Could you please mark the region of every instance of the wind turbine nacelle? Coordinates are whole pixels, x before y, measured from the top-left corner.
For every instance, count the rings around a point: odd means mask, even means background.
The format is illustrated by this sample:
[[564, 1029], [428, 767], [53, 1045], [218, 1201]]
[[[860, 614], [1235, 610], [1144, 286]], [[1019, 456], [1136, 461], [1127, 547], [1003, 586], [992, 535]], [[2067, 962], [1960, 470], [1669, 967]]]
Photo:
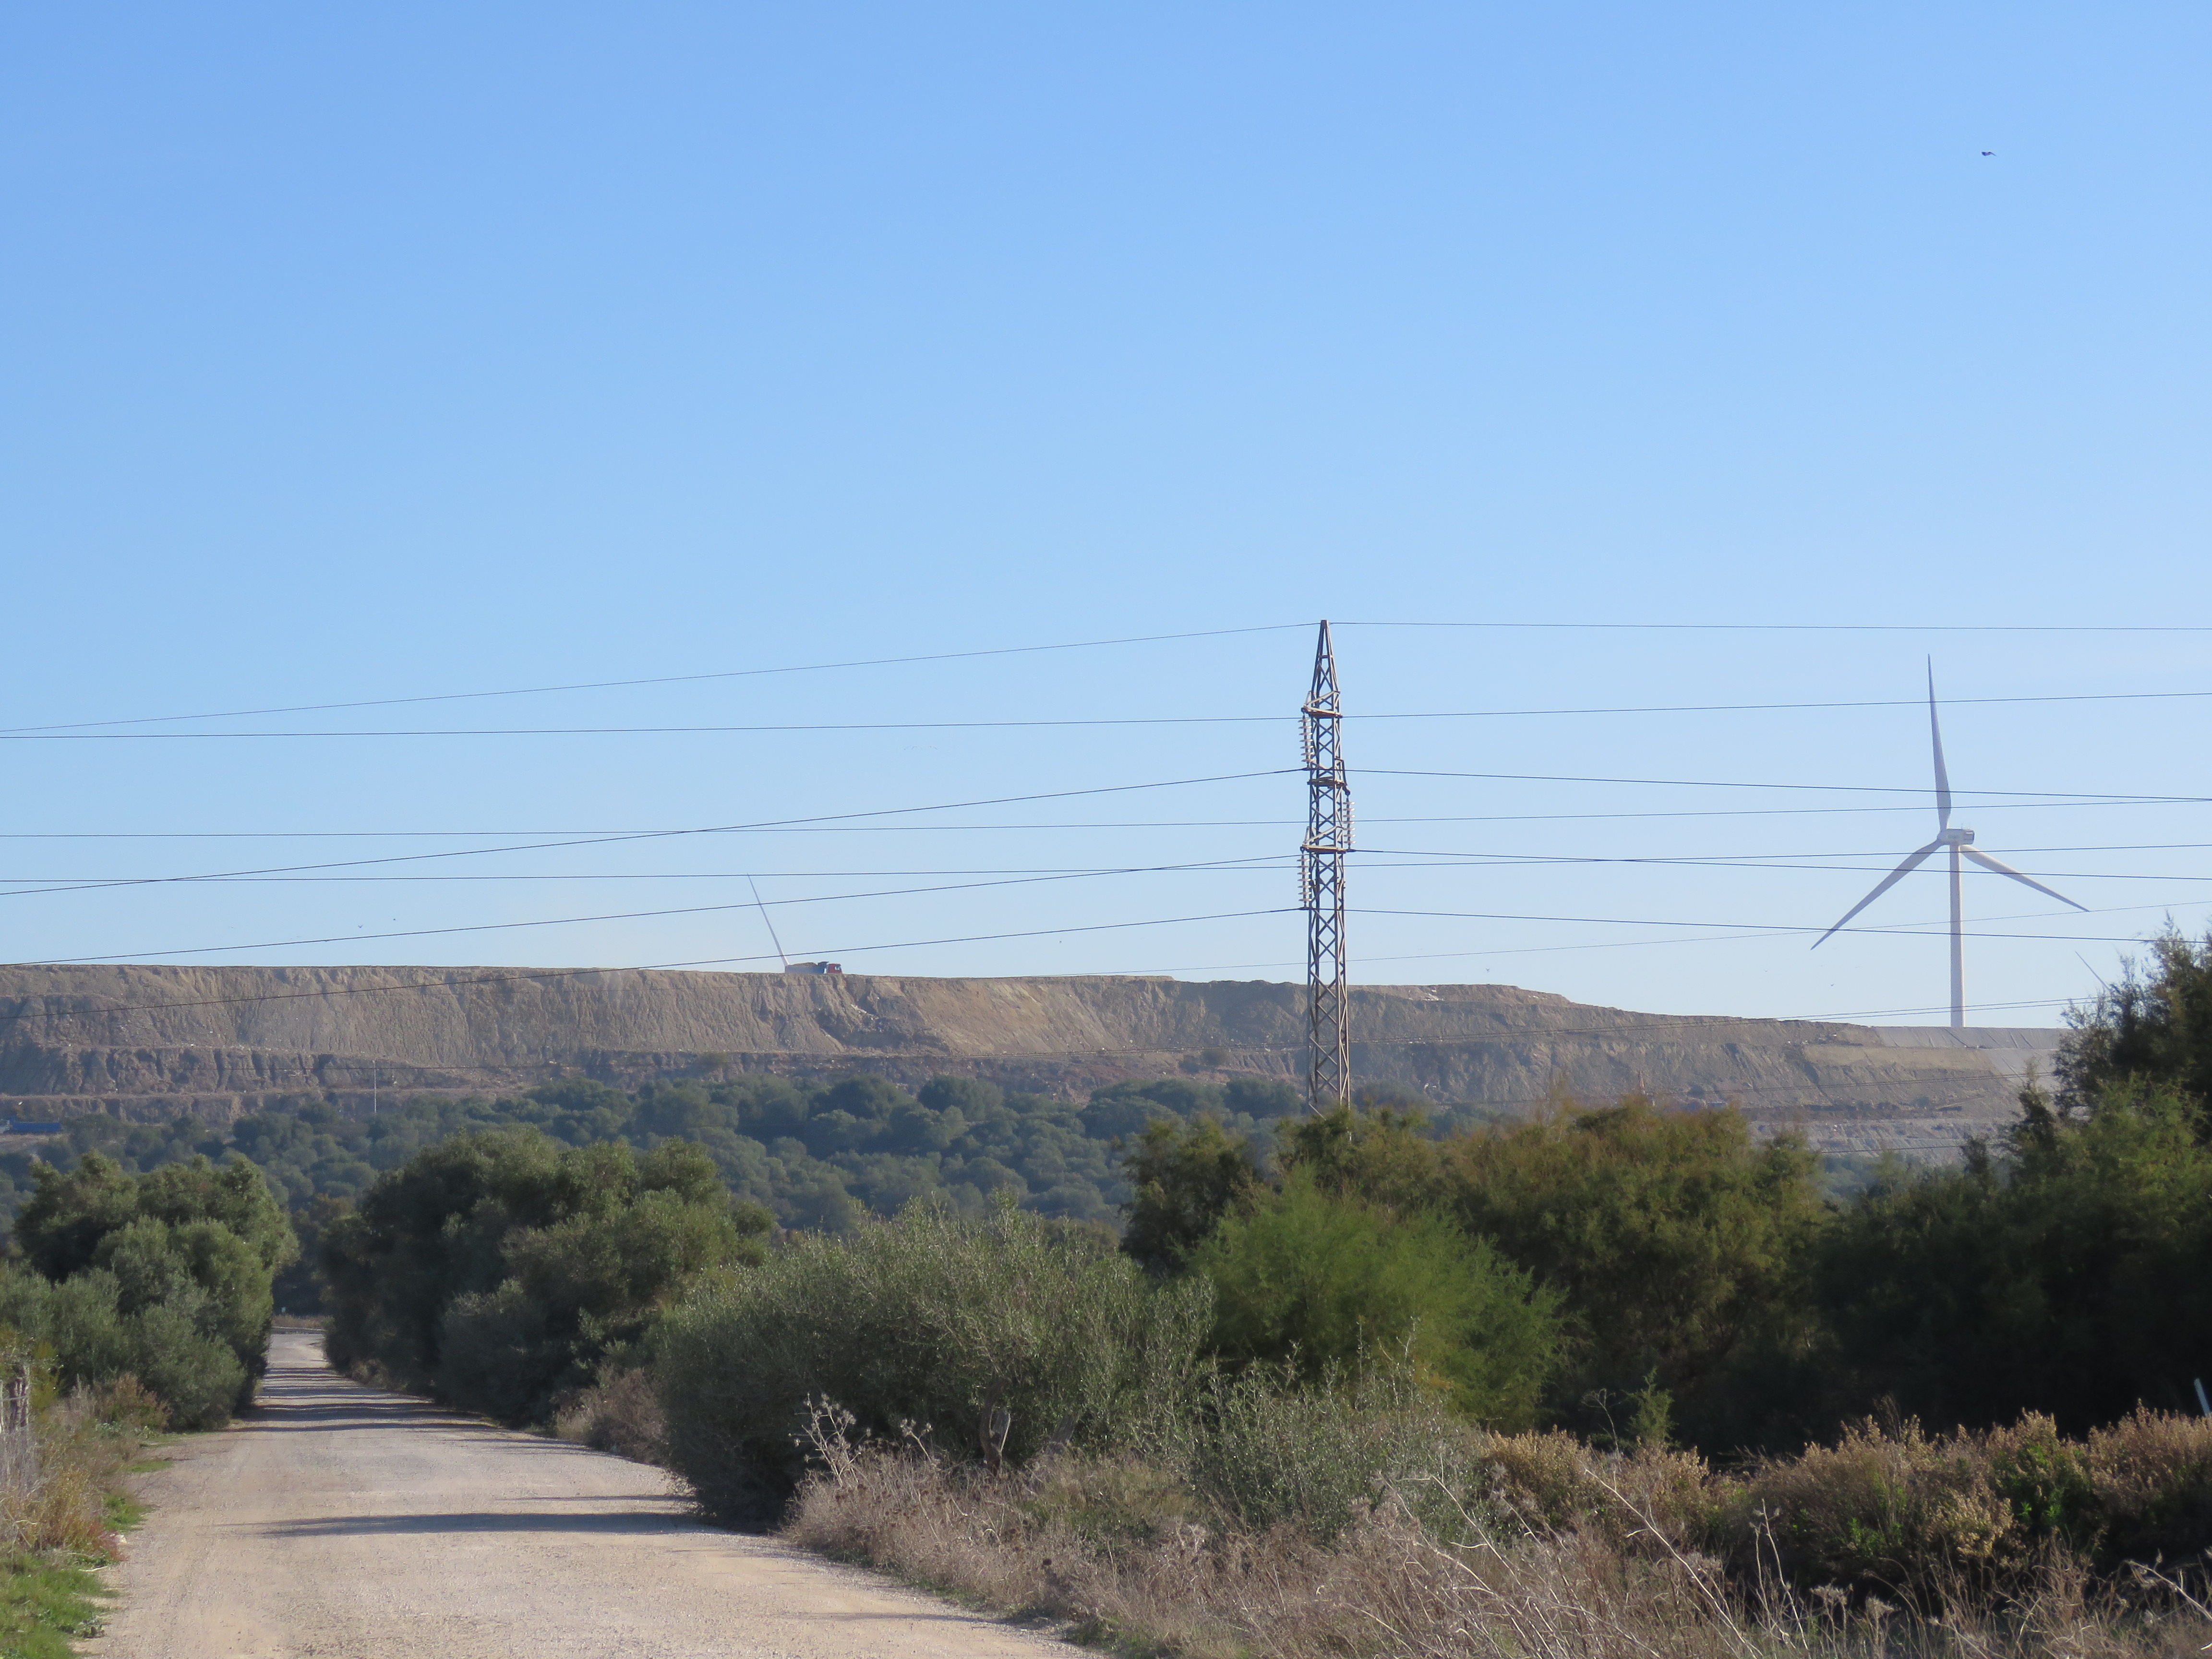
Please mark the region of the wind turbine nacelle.
[[1975, 839], [1975, 832], [1970, 829], [1958, 828], [1946, 828], [1940, 836], [1937, 845], [1948, 847], [1961, 847], [1972, 844]]

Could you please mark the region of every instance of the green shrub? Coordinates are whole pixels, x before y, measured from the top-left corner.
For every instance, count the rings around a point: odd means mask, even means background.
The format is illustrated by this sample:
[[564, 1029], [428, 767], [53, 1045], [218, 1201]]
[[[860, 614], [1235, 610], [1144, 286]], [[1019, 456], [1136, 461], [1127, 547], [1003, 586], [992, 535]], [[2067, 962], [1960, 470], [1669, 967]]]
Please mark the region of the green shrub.
[[1191, 1259], [1192, 1269], [1210, 1281], [1216, 1295], [1215, 1344], [1227, 1358], [1281, 1360], [1312, 1376], [1359, 1367], [1369, 1352], [1402, 1352], [1419, 1382], [1440, 1390], [1461, 1414], [1502, 1428], [1525, 1428], [1534, 1421], [1545, 1383], [1558, 1363], [1563, 1337], [1553, 1297], [1534, 1287], [1528, 1273], [1501, 1259], [1486, 1241], [1470, 1239], [1449, 1218], [1429, 1211], [1401, 1214], [1351, 1196], [1322, 1192], [1308, 1170], [1299, 1166], [1281, 1188], [1243, 1213], [1226, 1217]]
[[1206, 1500], [1254, 1532], [1286, 1525], [1326, 1542], [1393, 1494], [1449, 1533], [1459, 1506], [1479, 1504], [1483, 1482], [1480, 1451], [1491, 1437], [1444, 1410], [1433, 1389], [1420, 1384], [1405, 1366], [1388, 1364], [1351, 1373], [1330, 1370], [1311, 1381], [1289, 1365], [1260, 1364], [1233, 1376], [1217, 1374], [1209, 1380], [1186, 1457], [1190, 1483]]
[[1018, 1462], [1055, 1443], [1141, 1448], [1172, 1438], [1187, 1416], [1210, 1308], [1202, 1285], [1155, 1291], [1103, 1236], [1046, 1222], [1004, 1203], [987, 1218], [963, 1218], [938, 1206], [913, 1206], [893, 1222], [864, 1222], [848, 1236], [798, 1235], [757, 1269], [708, 1282], [665, 1318], [653, 1339], [669, 1459], [713, 1514], [758, 1521], [782, 1504], [804, 1464], [799, 1442], [812, 1401], [826, 1396], [854, 1414], [863, 1431], [890, 1437], [908, 1424], [953, 1455], [975, 1456], [988, 1413], [1006, 1412], [1005, 1454]]
[[130, 1285], [106, 1267], [88, 1267], [58, 1284], [19, 1266], [0, 1268], [0, 1325], [46, 1347], [62, 1387], [96, 1386], [133, 1376], [160, 1398], [173, 1426], [187, 1430], [218, 1427], [251, 1397], [252, 1373], [223, 1334], [221, 1304], [190, 1277], [173, 1257], [163, 1260], [140, 1248], [126, 1253]]
[[137, 1218], [140, 1181], [97, 1153], [88, 1155], [66, 1176], [49, 1164], [35, 1170], [36, 1190], [16, 1219], [12, 1237], [33, 1267], [50, 1279], [61, 1280], [90, 1266], [101, 1240]]
[[449, 1306], [441, 1324], [437, 1376], [438, 1393], [460, 1405], [503, 1421], [523, 1422], [542, 1413], [564, 1377], [579, 1382], [589, 1373], [577, 1364], [572, 1344], [554, 1328], [549, 1309], [511, 1278], [490, 1291], [464, 1293]]
[[67, 1173], [41, 1165], [34, 1194], [19, 1218], [15, 1235], [29, 1265], [0, 1277], [0, 1322], [51, 1347], [62, 1383], [98, 1385], [133, 1376], [161, 1398], [173, 1423], [182, 1429], [217, 1426], [251, 1400], [254, 1381], [265, 1366], [274, 1272], [290, 1261], [297, 1243], [257, 1170], [242, 1161], [218, 1168], [204, 1158], [135, 1177], [94, 1153]]
[[139, 1178], [138, 1213], [179, 1228], [203, 1222], [221, 1226], [244, 1241], [264, 1267], [273, 1273], [295, 1259], [298, 1240], [258, 1167], [240, 1158], [219, 1167], [202, 1156], [161, 1168]]
[[371, 1373], [402, 1387], [432, 1390], [463, 1407], [514, 1423], [549, 1420], [564, 1394], [583, 1389], [640, 1338], [659, 1308], [707, 1268], [757, 1255], [769, 1218], [756, 1206], [733, 1206], [709, 1158], [686, 1142], [668, 1142], [641, 1158], [620, 1142], [568, 1148], [532, 1129], [463, 1135], [423, 1152], [372, 1186], [358, 1209], [328, 1224], [320, 1249], [333, 1316], [326, 1346], [335, 1364]]
[[1157, 1273], [1177, 1269], [1224, 1217], [1243, 1212], [1266, 1190], [1261, 1174], [1261, 1151], [1249, 1138], [1230, 1135], [1218, 1118], [1208, 1115], [1187, 1124], [1173, 1118], [1156, 1118], [1143, 1126], [1134, 1145], [1124, 1154], [1123, 1165], [1133, 1189], [1123, 1231], [1122, 1248], [1134, 1261]]
[[186, 1430], [220, 1427], [233, 1412], [251, 1403], [252, 1379], [246, 1366], [226, 1343], [203, 1328], [204, 1322], [186, 1306], [156, 1304], [122, 1317], [124, 1351], [120, 1375], [134, 1376], [165, 1403], [172, 1426]]
[[1817, 1185], [1818, 1161], [1796, 1136], [1759, 1143], [1735, 1110], [1672, 1111], [1636, 1097], [1607, 1109], [1570, 1111], [1450, 1143], [1445, 1164], [1458, 1219], [1559, 1294], [1580, 1334], [1556, 1398], [1562, 1416], [1589, 1429], [1605, 1426], [1604, 1402], [1656, 1389], [1671, 1396], [1693, 1442], [1735, 1446], [1771, 1432], [1762, 1419], [1790, 1380], [1783, 1364], [1810, 1340], [1811, 1307], [1804, 1285], [1808, 1253], [1828, 1217]]
[[2139, 1404], [2188, 1410], [2192, 1377], [2212, 1376], [2212, 1291], [2201, 1268], [2212, 1248], [2212, 1149], [2199, 1139], [2195, 1108], [2168, 1091], [2132, 1092], [2115, 1086], [2087, 1114], [2060, 1115], [2031, 1090], [2026, 1115], [2002, 1152], [1978, 1152], [1962, 1166], [1882, 1182], [1841, 1215], [1817, 1249], [1815, 1285], [1838, 1350], [1846, 1402], [1883, 1400], [1929, 1424], [1990, 1425], [2040, 1411], [2073, 1435], [2118, 1420]]
[[2197, 945], [2170, 926], [2151, 942], [2148, 964], [2132, 964], [2119, 982], [2106, 987], [2094, 1005], [2070, 1016], [2075, 1029], [2063, 1045], [2058, 1068], [2061, 1103], [2075, 1110], [2092, 1110], [2107, 1098], [2153, 1090], [2172, 1093], [2187, 1103], [2199, 1138], [2212, 1139], [2212, 933]]

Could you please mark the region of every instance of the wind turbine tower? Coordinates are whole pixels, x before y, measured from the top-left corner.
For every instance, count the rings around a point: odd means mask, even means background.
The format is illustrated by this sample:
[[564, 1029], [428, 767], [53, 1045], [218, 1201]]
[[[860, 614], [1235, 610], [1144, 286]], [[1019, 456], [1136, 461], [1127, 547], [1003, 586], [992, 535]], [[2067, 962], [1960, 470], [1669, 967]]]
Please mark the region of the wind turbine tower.
[[1962, 895], [1962, 860], [1967, 860], [2080, 910], [2087, 908], [1977, 848], [1973, 830], [1951, 825], [1953, 800], [1942, 747], [1930, 659], [1928, 672], [1928, 695], [1939, 833], [1936, 840], [1912, 853], [1814, 944], [1814, 950], [1939, 849], [1948, 853], [1950, 907], [1950, 1026], [1956, 1030], [1965, 1027]]

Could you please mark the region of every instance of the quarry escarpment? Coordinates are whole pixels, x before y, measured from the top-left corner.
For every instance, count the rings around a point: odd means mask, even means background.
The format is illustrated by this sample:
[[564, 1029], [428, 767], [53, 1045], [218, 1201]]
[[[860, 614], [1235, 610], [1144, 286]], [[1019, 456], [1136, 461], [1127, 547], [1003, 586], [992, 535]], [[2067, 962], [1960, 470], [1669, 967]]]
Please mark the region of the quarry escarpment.
[[[309, 1093], [356, 1110], [417, 1092], [500, 1092], [578, 1074], [618, 1085], [762, 1070], [817, 1078], [867, 1070], [908, 1084], [947, 1073], [1068, 1096], [1127, 1077], [1300, 1073], [1304, 1041], [1302, 988], [1284, 983], [1092, 976], [987, 979], [499, 968], [207, 968], [118, 965], [0, 968], [0, 1107], [19, 1120], [104, 1109], [144, 1120], [186, 1110], [216, 1121]], [[1599, 1100], [1639, 1090], [1693, 1103], [1736, 1102], [1763, 1124], [1798, 1123], [1831, 1150], [1941, 1150], [2008, 1119], [2026, 1068], [2047, 1062], [2059, 1033], [2045, 1030], [1948, 1030], [1645, 1014], [1575, 1004], [1555, 995], [1494, 985], [1359, 987], [1353, 994], [1354, 1076], [1498, 1107], [1532, 1106], [1559, 1093]]]

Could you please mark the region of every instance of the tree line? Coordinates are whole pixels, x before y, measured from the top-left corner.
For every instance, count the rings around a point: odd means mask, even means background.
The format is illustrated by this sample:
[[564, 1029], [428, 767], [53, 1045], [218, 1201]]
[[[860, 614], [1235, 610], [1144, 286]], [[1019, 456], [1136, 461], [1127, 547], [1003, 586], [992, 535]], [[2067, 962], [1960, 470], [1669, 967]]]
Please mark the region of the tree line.
[[[1948, 1170], [1886, 1165], [1857, 1193], [1838, 1198], [1801, 1141], [1758, 1139], [1734, 1110], [1676, 1110], [1643, 1098], [1440, 1132], [1408, 1106], [1371, 1103], [1306, 1117], [1282, 1085], [1164, 1079], [1105, 1088], [1080, 1105], [1011, 1096], [969, 1079], [939, 1079], [911, 1094], [875, 1078], [807, 1085], [771, 1077], [618, 1090], [570, 1081], [513, 1100], [425, 1102], [357, 1124], [312, 1103], [241, 1121], [221, 1167], [187, 1148], [181, 1126], [125, 1127], [110, 1155], [72, 1145], [36, 1169], [14, 1231], [4, 1322], [47, 1331], [88, 1368], [169, 1370], [202, 1419], [250, 1389], [272, 1295], [313, 1279], [331, 1303], [332, 1356], [356, 1370], [513, 1422], [548, 1421], [596, 1389], [650, 1395], [705, 1305], [765, 1296], [779, 1274], [848, 1273], [886, 1227], [1030, 1226], [1042, 1261], [1111, 1262], [1081, 1271], [1099, 1297], [1206, 1310], [1192, 1364], [1328, 1388], [1386, 1357], [1462, 1419], [1504, 1429], [1559, 1426], [1604, 1444], [1676, 1443], [1721, 1455], [1804, 1445], [1872, 1413], [1977, 1429], [2039, 1411], [2071, 1431], [2115, 1420], [2137, 1404], [2186, 1410], [2212, 1364], [2202, 1269], [2212, 1237], [2212, 947], [2165, 939], [2145, 968], [2083, 1013], [2049, 1085], [2029, 1090], [2016, 1127]], [[300, 1263], [276, 1193], [313, 1249]], [[759, 1443], [787, 1446], [793, 1425], [781, 1419]], [[746, 1368], [741, 1346], [706, 1365]]]
[[[2211, 949], [2164, 940], [2148, 968], [2084, 1016], [2049, 1087], [2029, 1090], [2017, 1127], [1950, 1170], [1887, 1165], [1849, 1198], [1826, 1189], [1818, 1158], [1791, 1136], [1761, 1141], [1735, 1110], [1675, 1110], [1641, 1097], [1438, 1134], [1414, 1112], [1383, 1105], [1264, 1120], [1201, 1100], [1186, 1115], [1127, 1085], [1060, 1115], [1112, 1128], [1127, 1196], [1118, 1238], [1086, 1208], [1039, 1216], [1060, 1251], [1105, 1250], [1146, 1286], [1204, 1297], [1207, 1364], [1285, 1370], [1316, 1384], [1389, 1352], [1466, 1419], [1509, 1429], [1556, 1425], [1609, 1444], [1669, 1441], [1721, 1455], [1802, 1446], [1872, 1413], [1981, 1428], [2039, 1411], [2071, 1431], [2115, 1420], [2137, 1404], [2188, 1410], [2212, 1362], [2203, 1267], [2212, 1245]], [[799, 1085], [775, 1080], [631, 1097], [626, 1124], [667, 1129], [641, 1156], [623, 1145], [571, 1145], [533, 1125], [469, 1132], [427, 1150], [376, 1181], [319, 1246], [342, 1356], [515, 1421], [553, 1411], [560, 1395], [653, 1361], [664, 1314], [702, 1297], [744, 1297], [810, 1252], [876, 1249], [867, 1219], [800, 1228], [730, 1180], [712, 1112], [777, 1110], [826, 1150], [943, 1133], [975, 1094], [838, 1084], [812, 1096], [827, 1123], [806, 1129]], [[943, 1188], [911, 1195], [905, 1212], [964, 1213]], [[1002, 1182], [1001, 1207], [1036, 1190]]]
[[363, 1120], [347, 1117], [324, 1098], [306, 1097], [246, 1116], [224, 1132], [189, 1115], [146, 1125], [95, 1113], [69, 1120], [61, 1134], [30, 1150], [0, 1156], [0, 1212], [10, 1213], [29, 1196], [40, 1164], [64, 1166], [94, 1151], [135, 1173], [197, 1156], [243, 1156], [261, 1168], [295, 1218], [313, 1227], [318, 1207], [359, 1201], [379, 1176], [457, 1133], [527, 1127], [570, 1146], [620, 1140], [644, 1152], [673, 1139], [699, 1146], [731, 1191], [766, 1207], [783, 1227], [838, 1230], [866, 1213], [890, 1214], [914, 1197], [934, 1196], [973, 1212], [1001, 1192], [1042, 1215], [1112, 1224], [1129, 1194], [1115, 1146], [1154, 1116], [1216, 1116], [1233, 1133], [1249, 1136], [1303, 1110], [1303, 1097], [1281, 1080], [1238, 1078], [1224, 1085], [1182, 1077], [1114, 1084], [1076, 1103], [969, 1079], [939, 1077], [911, 1092], [876, 1076], [810, 1082], [757, 1074], [725, 1081], [664, 1081], [628, 1092], [588, 1079], [569, 1079], [505, 1098], [421, 1097]]

